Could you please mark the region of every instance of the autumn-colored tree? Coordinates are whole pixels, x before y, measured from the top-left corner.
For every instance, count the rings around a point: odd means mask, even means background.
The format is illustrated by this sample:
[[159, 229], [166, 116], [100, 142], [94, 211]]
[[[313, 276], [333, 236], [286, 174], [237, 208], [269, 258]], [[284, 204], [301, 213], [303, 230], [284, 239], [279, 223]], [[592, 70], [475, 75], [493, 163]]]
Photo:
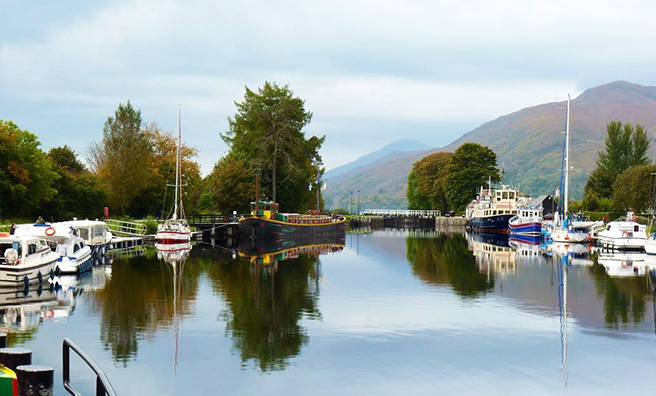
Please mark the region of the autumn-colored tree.
[[250, 203], [255, 197], [255, 173], [244, 159], [239, 158], [236, 154], [230, 153], [217, 162], [212, 172], [207, 178], [206, 186], [211, 193], [211, 209], [226, 214], [231, 214], [234, 210], [241, 214], [250, 212]]
[[129, 101], [124, 105], [120, 103], [114, 114], [107, 119], [104, 125], [102, 142], [91, 145], [89, 155], [89, 162], [100, 178], [108, 193], [108, 199], [111, 207], [116, 208], [124, 215], [127, 209], [136, 197], [148, 186], [152, 157], [152, 148], [149, 137], [141, 130], [142, 122], [141, 111], [134, 108]]
[[[170, 217], [169, 212], [173, 206], [173, 185], [175, 178], [175, 162], [177, 138], [172, 132], [161, 129], [157, 123], [149, 123], [143, 127], [142, 132], [147, 138], [150, 144], [152, 152], [147, 186], [141, 192], [131, 205], [129, 211], [133, 216], [156, 215], [160, 217]], [[200, 168], [197, 162], [191, 159], [197, 155], [196, 149], [183, 144], [181, 148], [181, 165], [183, 200], [184, 209], [188, 212], [195, 211], [198, 192], [201, 183]]]
[[452, 157], [454, 153], [442, 152], [437, 152], [429, 155], [414, 163], [411, 171], [408, 177], [408, 188], [407, 193], [409, 205], [409, 209], [435, 209], [444, 212], [449, 212], [449, 205], [446, 195], [446, 189], [444, 184], [448, 175], [447, 170]]
[[74, 217], [85, 218], [99, 218], [106, 203], [106, 194], [101, 187], [97, 177], [86, 169], [72, 149], [66, 145], [51, 149], [47, 155], [54, 170], [59, 176], [57, 182], [54, 186], [57, 195], [48, 203], [42, 206], [43, 213], [48, 217], [57, 220], [69, 220]]

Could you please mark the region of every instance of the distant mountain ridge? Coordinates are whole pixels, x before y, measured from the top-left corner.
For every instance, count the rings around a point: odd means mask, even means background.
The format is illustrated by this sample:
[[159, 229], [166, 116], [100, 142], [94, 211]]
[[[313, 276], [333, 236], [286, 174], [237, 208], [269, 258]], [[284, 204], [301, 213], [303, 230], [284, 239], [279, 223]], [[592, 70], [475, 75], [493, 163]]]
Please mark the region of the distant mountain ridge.
[[391, 153], [398, 152], [403, 152], [423, 150], [431, 149], [432, 147], [417, 141], [409, 139], [401, 139], [391, 143], [376, 151], [360, 157], [354, 161], [349, 163], [332, 169], [325, 172], [324, 179], [329, 180], [359, 167], [368, 165], [386, 156]]
[[[432, 152], [441, 151], [453, 151], [466, 142], [474, 142], [488, 146], [497, 153], [498, 161], [504, 172], [504, 181], [534, 195], [552, 193], [559, 182], [566, 113], [566, 101], [561, 101], [529, 107], [485, 123], [443, 148], [410, 152], [403, 155], [389, 153], [368, 164], [351, 168], [328, 182], [325, 201], [332, 207], [348, 207], [351, 191], [360, 190], [361, 202], [360, 207], [395, 208], [407, 207], [406, 195], [407, 175], [415, 161]], [[652, 141], [656, 135], [656, 87], [644, 86], [622, 81], [618, 81], [586, 90], [571, 102], [571, 196], [580, 199], [586, 179], [596, 165], [597, 153], [604, 148], [606, 125], [609, 121], [617, 121], [640, 124], [646, 128]]]

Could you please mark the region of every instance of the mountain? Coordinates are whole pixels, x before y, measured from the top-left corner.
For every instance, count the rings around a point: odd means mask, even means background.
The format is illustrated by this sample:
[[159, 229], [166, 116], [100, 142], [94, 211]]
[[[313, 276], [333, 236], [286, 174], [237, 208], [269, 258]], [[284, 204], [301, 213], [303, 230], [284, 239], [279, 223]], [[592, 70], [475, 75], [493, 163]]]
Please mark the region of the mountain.
[[388, 154], [396, 152], [401, 153], [411, 151], [424, 150], [431, 149], [432, 147], [417, 141], [408, 139], [402, 139], [391, 143], [376, 151], [360, 157], [356, 160], [347, 164], [332, 169], [325, 172], [324, 179], [329, 180], [348, 172], [359, 167], [371, 164], [379, 159], [387, 156]]
[[[366, 165], [354, 168], [329, 181], [325, 199], [329, 205], [347, 207], [351, 191], [361, 190], [361, 207], [398, 208], [407, 206], [405, 191], [407, 187], [407, 174], [415, 161], [431, 152], [440, 151], [453, 151], [466, 142], [474, 142], [488, 146], [497, 153], [499, 166], [504, 169], [504, 181], [534, 195], [552, 193], [559, 183], [566, 114], [566, 101], [529, 107], [485, 123], [443, 148], [411, 152], [406, 155], [386, 155]], [[598, 151], [603, 150], [606, 133], [606, 124], [610, 121], [621, 121], [644, 126], [653, 142], [656, 134], [656, 87], [644, 86], [623, 81], [619, 81], [586, 90], [571, 102], [571, 169], [570, 189], [572, 198], [580, 198], [589, 173], [595, 168]]]

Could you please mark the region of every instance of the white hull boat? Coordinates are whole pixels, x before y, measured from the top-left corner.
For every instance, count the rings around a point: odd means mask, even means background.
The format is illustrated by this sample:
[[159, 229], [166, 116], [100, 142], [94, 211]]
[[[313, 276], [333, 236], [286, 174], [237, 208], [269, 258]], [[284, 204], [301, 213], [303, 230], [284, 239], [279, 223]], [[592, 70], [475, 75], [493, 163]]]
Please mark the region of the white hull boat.
[[80, 236], [80, 231], [67, 222], [64, 223], [40, 224], [29, 224], [19, 225], [16, 230], [16, 236], [28, 236], [37, 237], [47, 241], [52, 249], [60, 255], [56, 265], [56, 274], [77, 274], [90, 270], [93, 263], [93, 257], [91, 249]]
[[645, 246], [648, 239], [646, 232], [646, 226], [630, 221], [612, 221], [607, 224], [605, 230], [598, 232], [598, 242], [601, 247], [606, 249], [627, 250], [642, 250]]
[[191, 239], [191, 232], [187, 222], [184, 218], [184, 214], [182, 202], [181, 183], [181, 144], [180, 109], [178, 107], [178, 138], [176, 146], [176, 158], [174, 204], [173, 215], [171, 219], [166, 220], [163, 224], [159, 224], [155, 239], [158, 244], [173, 244], [189, 242]]
[[32, 284], [43, 284], [54, 278], [56, 263], [60, 256], [52, 251], [47, 241], [33, 237], [6, 236], [8, 237], [0, 237], [0, 287], [27, 287]]
[[647, 240], [646, 240], [644, 245], [644, 249], [646, 253], [652, 255], [656, 255], [656, 240], [654, 239], [649, 239]]

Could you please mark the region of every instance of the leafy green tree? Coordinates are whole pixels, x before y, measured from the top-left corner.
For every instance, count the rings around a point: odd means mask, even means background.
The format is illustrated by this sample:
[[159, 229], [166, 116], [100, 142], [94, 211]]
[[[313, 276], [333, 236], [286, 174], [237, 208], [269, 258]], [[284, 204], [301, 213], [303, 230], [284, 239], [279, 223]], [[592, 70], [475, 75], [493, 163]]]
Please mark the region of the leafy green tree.
[[25, 130], [21, 130], [17, 125], [10, 121], [0, 120], [0, 216], [35, 216], [42, 205], [50, 201], [56, 194], [53, 184], [59, 176], [53, 171], [51, 163], [46, 157], [45, 153], [39, 148], [40, 144], [35, 135]]
[[618, 176], [630, 167], [641, 165], [648, 165], [650, 161], [647, 153], [649, 148], [649, 139], [645, 130], [639, 123], [634, 130], [631, 124], [627, 123], [623, 125], [619, 122], [614, 121], [607, 124], [607, 136], [605, 142], [605, 152], [599, 152], [599, 157], [597, 161], [597, 167], [590, 175], [585, 187], [585, 195], [593, 193], [602, 198], [610, 198], [613, 194], [613, 186]]
[[51, 149], [47, 155], [52, 165], [53, 170], [59, 175], [58, 180], [54, 186], [57, 192], [56, 196], [48, 203], [42, 206], [46, 215], [56, 220], [67, 220], [74, 217], [87, 218], [101, 217], [103, 208], [106, 203], [106, 195], [95, 175], [88, 171], [78, 159], [74, 151], [67, 145]]
[[449, 212], [449, 205], [446, 195], [446, 189], [444, 184], [446, 180], [448, 166], [454, 153], [442, 152], [437, 152], [429, 155], [414, 163], [411, 171], [412, 175], [408, 177], [408, 195], [409, 209], [435, 209], [445, 212]]
[[489, 178], [494, 182], [499, 182], [501, 179], [497, 165], [497, 158], [496, 153], [486, 146], [475, 143], [465, 143], [458, 148], [453, 155], [449, 164], [446, 170], [446, 176], [445, 185], [447, 186], [446, 195], [452, 209], [459, 211], [463, 210], [470, 201], [475, 198], [478, 187], [487, 183]]
[[318, 151], [326, 137], [313, 137], [306, 139], [303, 129], [311, 120], [312, 114], [304, 109], [304, 100], [294, 96], [288, 86], [279, 86], [274, 83], [266, 82], [256, 93], [247, 87], [243, 102], [235, 102], [238, 111], [233, 118], [229, 118], [229, 130], [221, 135], [225, 142], [231, 145], [231, 151], [245, 159], [250, 166], [262, 175], [262, 192], [269, 195], [275, 201], [288, 210], [304, 210], [310, 201], [310, 194], [308, 187], [315, 178], [316, 167], [312, 164], [321, 161]]
[[141, 111], [134, 108], [129, 101], [124, 105], [120, 103], [114, 114], [106, 120], [103, 130], [103, 141], [99, 144], [93, 144], [90, 148], [90, 163], [99, 176], [108, 192], [108, 199], [111, 206], [118, 209], [123, 216], [132, 202], [148, 185], [153, 151], [148, 135], [141, 130], [142, 122]]
[[255, 174], [246, 161], [240, 158], [235, 153], [229, 153], [215, 164], [213, 171], [207, 178], [207, 187], [212, 196], [212, 203], [211, 208], [220, 213], [229, 214], [233, 211], [240, 213], [248, 213], [250, 209], [250, 203], [255, 197]]
[[654, 187], [652, 174], [656, 172], [656, 165], [641, 165], [628, 168], [618, 176], [614, 184], [613, 189], [612, 201], [615, 209], [619, 211], [624, 211], [631, 209], [638, 213], [644, 213], [646, 209], [651, 208], [654, 197]]

